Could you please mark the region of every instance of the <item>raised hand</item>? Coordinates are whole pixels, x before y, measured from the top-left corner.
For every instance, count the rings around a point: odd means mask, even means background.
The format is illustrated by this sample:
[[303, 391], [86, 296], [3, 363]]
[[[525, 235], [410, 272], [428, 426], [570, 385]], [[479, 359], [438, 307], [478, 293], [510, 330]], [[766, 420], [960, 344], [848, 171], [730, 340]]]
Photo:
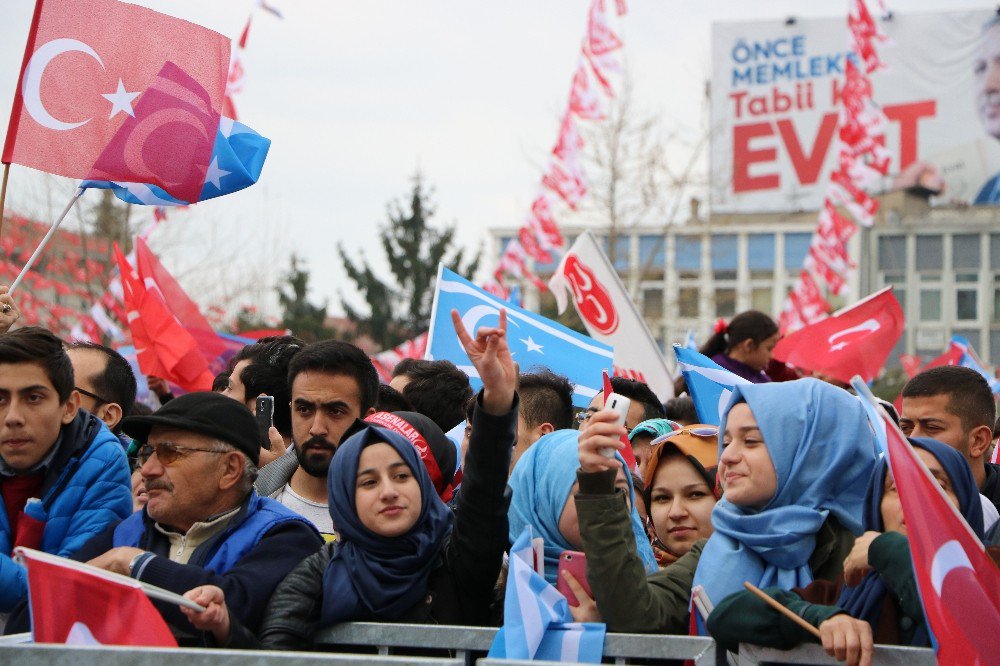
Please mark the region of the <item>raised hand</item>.
[[486, 412], [497, 416], [505, 414], [510, 411], [513, 405], [518, 376], [518, 368], [511, 355], [507, 339], [507, 310], [501, 309], [498, 327], [479, 327], [474, 339], [466, 329], [457, 310], [451, 312], [454, 327], [460, 342], [473, 365], [478, 372], [484, 388], [483, 407]]
[[621, 438], [626, 432], [624, 426], [615, 425], [619, 414], [611, 410], [603, 410], [592, 414], [578, 438], [579, 446], [578, 453], [581, 470], [588, 473], [620, 468], [621, 463], [614, 457], [609, 458], [602, 454], [602, 450], [611, 449], [618, 451], [624, 448]]

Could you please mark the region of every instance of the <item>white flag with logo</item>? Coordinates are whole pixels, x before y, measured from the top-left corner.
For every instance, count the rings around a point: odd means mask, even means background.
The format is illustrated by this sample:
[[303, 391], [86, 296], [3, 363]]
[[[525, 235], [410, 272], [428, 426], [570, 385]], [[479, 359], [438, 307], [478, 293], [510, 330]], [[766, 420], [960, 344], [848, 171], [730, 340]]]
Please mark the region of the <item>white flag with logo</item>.
[[563, 257], [549, 284], [561, 314], [566, 308], [570, 296], [591, 337], [614, 347], [615, 375], [641, 380], [648, 384], [661, 401], [673, 397], [673, 376], [655, 340], [606, 255], [590, 232], [584, 232], [576, 240]]

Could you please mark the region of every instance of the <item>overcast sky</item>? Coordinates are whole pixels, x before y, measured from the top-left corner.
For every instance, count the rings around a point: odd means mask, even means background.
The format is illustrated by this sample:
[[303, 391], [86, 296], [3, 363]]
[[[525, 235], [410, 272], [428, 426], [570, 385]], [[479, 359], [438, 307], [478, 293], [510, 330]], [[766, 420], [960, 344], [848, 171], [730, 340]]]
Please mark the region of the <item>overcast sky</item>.
[[[589, 0], [464, 0], [367, 1], [271, 0], [285, 15], [284, 21], [257, 11], [244, 60], [247, 85], [236, 101], [241, 120], [274, 141], [260, 183], [254, 187], [174, 215], [152, 238], [152, 246], [204, 304], [221, 294], [212, 283], [258, 281], [261, 291], [240, 298], [273, 311], [270, 288], [294, 251], [304, 258], [312, 273], [311, 296], [338, 311], [337, 292], [351, 293], [334, 248], [339, 241], [353, 252], [379, 256], [374, 229], [386, 220], [386, 203], [407, 194], [417, 168], [434, 189], [438, 223], [458, 223], [460, 242], [472, 248], [485, 241], [488, 227], [519, 225], [536, 190], [545, 155], [554, 142], [585, 28]], [[710, 73], [710, 25], [715, 21], [846, 14], [847, 0], [629, 0], [629, 13], [617, 22], [641, 107], [662, 117], [665, 131], [696, 135], [702, 123], [704, 84]], [[34, 0], [4, 0], [0, 26], [0, 109], [10, 109]], [[255, 3], [251, 0], [143, 0], [138, 3], [237, 37]], [[73, 184], [13, 166], [6, 205], [12, 210], [44, 218], [61, 208]], [[960, 0], [888, 0], [895, 12], [990, 7], [989, 3]], [[151, 217], [151, 211], [139, 210], [134, 215]]]

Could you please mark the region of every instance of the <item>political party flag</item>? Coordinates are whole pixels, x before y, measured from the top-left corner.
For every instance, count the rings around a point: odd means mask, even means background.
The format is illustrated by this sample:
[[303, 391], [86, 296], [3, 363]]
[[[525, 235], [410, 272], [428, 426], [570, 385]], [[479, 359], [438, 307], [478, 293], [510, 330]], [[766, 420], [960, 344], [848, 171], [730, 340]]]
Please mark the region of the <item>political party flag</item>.
[[661, 401], [673, 397], [673, 376], [656, 342], [609, 260], [592, 234], [583, 232], [565, 254], [549, 282], [549, 286], [556, 298], [558, 310], [561, 314], [568, 305], [567, 295], [571, 295], [575, 307], [591, 336], [615, 348], [615, 374], [638, 379], [648, 384]]
[[905, 329], [903, 311], [889, 286], [853, 305], [789, 334], [780, 340], [774, 350], [774, 358], [800, 369], [819, 373], [849, 383], [853, 375], [859, 375], [866, 381], [872, 381], [883, 366], [889, 354]]
[[383, 351], [370, 357], [383, 383], [389, 383], [392, 378], [392, 373], [398, 363], [407, 358], [421, 359], [425, 355], [427, 344], [427, 333], [425, 332], [412, 339], [406, 341], [392, 349]]
[[[128, 203], [157, 206], [154, 212], [166, 206], [182, 206], [219, 197], [242, 190], [256, 183], [260, 177], [270, 145], [270, 140], [243, 124], [226, 117], [221, 117], [215, 135], [215, 140], [208, 166], [199, 176], [199, 194], [191, 200], [183, 200], [173, 196], [161, 187], [147, 182], [128, 182], [93, 180], [83, 180], [81, 188], [111, 189], [118, 198]], [[165, 213], [161, 212], [160, 216], [165, 220]]]
[[577, 663], [601, 663], [606, 626], [602, 623], [574, 623], [566, 598], [551, 585], [534, 568], [535, 552], [532, 544], [530, 527], [526, 527], [511, 547], [504, 605], [504, 624], [497, 633], [488, 655], [492, 658], [515, 660], [534, 660]]
[[33, 638], [35, 643], [128, 645], [141, 646], [177, 647], [177, 643], [166, 623], [149, 599], [141, 582], [61, 557], [26, 548], [16, 548], [16, 556], [27, 568], [29, 605]]
[[721, 413], [728, 403], [733, 388], [738, 384], [749, 384], [749, 381], [723, 368], [705, 355], [674, 343], [673, 348], [676, 356], [678, 368], [686, 382], [688, 392], [694, 402], [700, 423], [716, 425], [721, 424]]
[[[996, 662], [996, 636], [1000, 633], [1000, 572], [985, 552], [984, 547], [896, 425], [883, 410], [881, 417], [886, 429], [889, 465], [901, 501], [916, 582], [939, 664], [986, 664]], [[874, 397], [864, 389], [866, 399], [874, 403]]]
[[181, 199], [196, 198], [209, 163], [225, 89], [230, 55], [229, 38], [192, 23], [116, 0], [37, 0], [1, 160], [73, 178], [153, 183]]
[[507, 309], [507, 339], [514, 359], [524, 373], [536, 367], [544, 367], [567, 378], [574, 386], [574, 405], [587, 405], [601, 389], [600, 379], [602, 370], [612, 363], [613, 351], [610, 346], [581, 334], [539, 315], [515, 306], [492, 295], [452, 271], [439, 266], [427, 347], [427, 358], [451, 360], [469, 376], [474, 390], [478, 390], [482, 385], [454, 330], [450, 314], [452, 309], [458, 310], [466, 328], [473, 337], [480, 326], [497, 326], [501, 309]]
[[149, 291], [116, 244], [115, 253], [119, 267], [128, 322], [142, 374], [160, 377], [188, 391], [210, 390], [214, 377], [194, 338], [165, 305], [158, 294]]

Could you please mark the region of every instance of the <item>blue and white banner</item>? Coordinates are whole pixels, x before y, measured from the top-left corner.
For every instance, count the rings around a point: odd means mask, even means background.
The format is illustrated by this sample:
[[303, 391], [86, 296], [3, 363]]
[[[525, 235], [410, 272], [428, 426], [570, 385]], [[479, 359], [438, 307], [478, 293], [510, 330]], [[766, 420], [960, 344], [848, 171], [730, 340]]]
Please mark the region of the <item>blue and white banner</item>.
[[513, 660], [538, 660], [577, 663], [601, 663], [606, 627], [603, 623], [574, 623], [566, 598], [533, 569], [534, 551], [531, 541], [530, 527], [526, 527], [510, 549], [509, 567], [504, 604], [504, 624], [496, 635], [488, 656]]
[[518, 363], [521, 373], [543, 367], [568, 378], [574, 386], [574, 405], [585, 407], [602, 388], [602, 371], [613, 366], [613, 348], [543, 317], [499, 299], [442, 266], [439, 270], [427, 346], [427, 358], [452, 361], [469, 376], [473, 389], [478, 392], [482, 385], [454, 330], [450, 314], [453, 309], [458, 311], [469, 334], [474, 337], [480, 326], [497, 327], [501, 308], [507, 310], [507, 338], [514, 361]]
[[959, 335], [952, 335], [952, 344], [960, 348], [963, 353], [957, 365], [971, 369], [977, 372], [987, 380], [994, 395], [1000, 393], [1000, 380], [994, 375], [986, 370], [978, 359], [978, 357], [967, 338]]
[[[256, 183], [260, 176], [270, 145], [270, 140], [238, 121], [221, 117], [211, 159], [199, 201], [223, 196], [246, 188]], [[118, 198], [128, 203], [159, 206], [170, 206], [187, 205], [196, 202], [186, 202], [173, 197], [160, 187], [148, 184], [89, 180], [85, 180], [79, 185], [83, 189], [90, 188], [111, 189]]]
[[721, 413], [728, 403], [733, 389], [737, 384], [747, 384], [752, 383], [725, 369], [707, 357], [696, 351], [691, 350], [678, 344], [673, 345], [679, 369], [686, 381], [688, 392], [694, 402], [699, 421], [705, 424], [720, 425]]

